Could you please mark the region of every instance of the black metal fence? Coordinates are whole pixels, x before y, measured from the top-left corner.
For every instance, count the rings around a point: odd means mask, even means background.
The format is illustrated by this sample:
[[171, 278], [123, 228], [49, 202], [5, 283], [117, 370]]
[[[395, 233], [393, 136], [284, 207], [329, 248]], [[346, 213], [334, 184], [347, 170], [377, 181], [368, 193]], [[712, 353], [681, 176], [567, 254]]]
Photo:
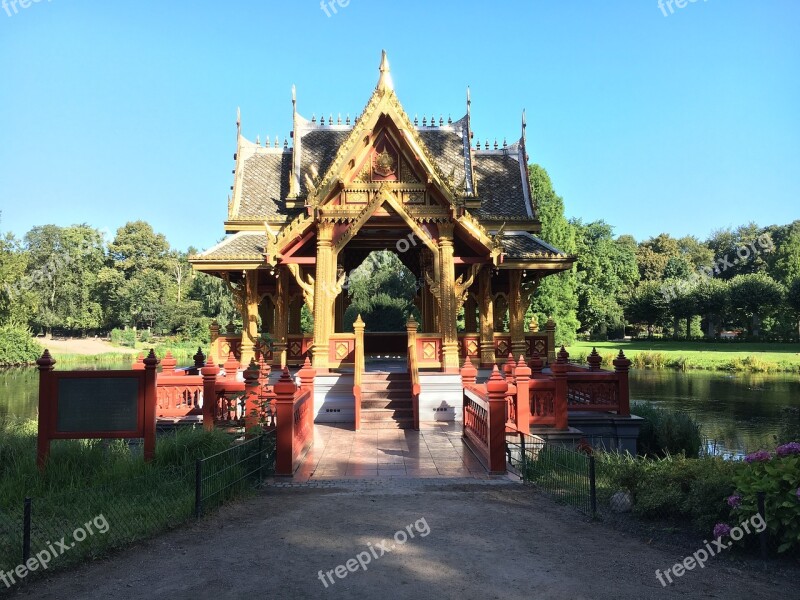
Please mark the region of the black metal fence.
[[32, 558], [36, 558], [39, 572], [80, 562], [180, 525], [255, 487], [267, 476], [274, 473], [275, 435], [274, 431], [233, 446], [227, 450], [200, 460], [194, 465], [155, 469], [139, 477], [115, 481], [83, 490], [24, 499], [17, 508], [0, 511], [0, 570], [9, 573]]

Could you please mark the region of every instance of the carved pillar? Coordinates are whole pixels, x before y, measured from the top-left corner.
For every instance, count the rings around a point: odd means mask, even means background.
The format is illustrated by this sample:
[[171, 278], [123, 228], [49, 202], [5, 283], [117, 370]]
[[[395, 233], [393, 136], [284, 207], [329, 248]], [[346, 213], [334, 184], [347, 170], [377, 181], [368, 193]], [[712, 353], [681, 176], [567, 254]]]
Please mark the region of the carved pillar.
[[475, 334], [478, 330], [476, 316], [476, 301], [471, 293], [467, 298], [464, 305], [465, 317], [465, 332]]
[[444, 372], [458, 372], [460, 366], [459, 362], [458, 347], [455, 287], [455, 274], [454, 253], [452, 233], [452, 225], [445, 226], [439, 225], [439, 274], [438, 280], [440, 291], [440, 317], [441, 331], [443, 338], [443, 354], [442, 359]]
[[296, 297], [291, 301], [289, 312], [289, 334], [300, 334], [302, 330], [301, 325], [301, 316], [303, 301], [301, 297]]
[[261, 321], [261, 331], [273, 334], [275, 329], [275, 323], [274, 312], [275, 308], [271, 297], [267, 294], [261, 301], [259, 305], [259, 314]]
[[335, 255], [332, 243], [333, 223], [318, 223], [317, 236], [316, 277], [314, 284], [314, 317], [313, 366], [318, 369], [328, 369], [328, 349], [330, 336], [333, 332], [333, 312], [336, 265]]
[[482, 367], [489, 367], [495, 362], [494, 351], [494, 304], [491, 281], [492, 273], [491, 268], [484, 268], [479, 274], [480, 348], [480, 363]]
[[[344, 313], [346, 308], [345, 303], [346, 293], [339, 293], [334, 300], [334, 332], [340, 332], [344, 331], [343, 326], [343, 321]], [[344, 272], [344, 267], [338, 264], [337, 269], [337, 280]]]
[[509, 270], [509, 292], [508, 296], [509, 314], [509, 330], [511, 337], [511, 345], [513, 356], [525, 355], [524, 320], [524, 315], [527, 307], [523, 307], [522, 292], [522, 271], [518, 269]]
[[242, 304], [242, 316], [243, 324], [240, 363], [245, 368], [255, 357], [255, 350], [258, 340], [258, 308], [259, 302], [257, 286], [258, 286], [258, 270], [250, 270], [245, 272], [245, 283], [244, 296]]
[[289, 278], [291, 275], [285, 267], [279, 266], [277, 270], [275, 301], [275, 309], [274, 314], [275, 318], [273, 340], [273, 365], [282, 369], [287, 363], [287, 356], [289, 317]]

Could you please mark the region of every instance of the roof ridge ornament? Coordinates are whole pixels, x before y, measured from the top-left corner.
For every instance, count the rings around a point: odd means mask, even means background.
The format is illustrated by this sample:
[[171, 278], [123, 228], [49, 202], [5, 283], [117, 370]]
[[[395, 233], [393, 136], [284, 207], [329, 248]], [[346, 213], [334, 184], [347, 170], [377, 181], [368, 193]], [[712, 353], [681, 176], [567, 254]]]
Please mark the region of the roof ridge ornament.
[[390, 71], [390, 67], [386, 51], [382, 49], [382, 56], [379, 68], [380, 76], [377, 84], [376, 89], [380, 91], [394, 91], [394, 86]]

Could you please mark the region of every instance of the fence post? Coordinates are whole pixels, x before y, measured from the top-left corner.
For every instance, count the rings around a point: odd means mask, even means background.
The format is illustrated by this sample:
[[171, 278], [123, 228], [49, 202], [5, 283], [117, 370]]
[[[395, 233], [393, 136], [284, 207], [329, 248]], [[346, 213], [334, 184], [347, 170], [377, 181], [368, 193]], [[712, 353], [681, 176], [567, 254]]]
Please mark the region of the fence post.
[[568, 429], [567, 373], [568, 367], [567, 361], [569, 356], [563, 345], [555, 363], [551, 364], [551, 368], [555, 378], [555, 396], [554, 400], [555, 422], [555, 428], [562, 430]]
[[219, 368], [215, 363], [213, 359], [213, 350], [209, 356], [205, 365], [201, 370], [201, 374], [203, 378], [203, 428], [208, 431], [213, 429], [215, 417], [217, 400], [216, 395], [216, 382], [219, 372]]
[[51, 430], [56, 428], [50, 423], [51, 407], [54, 400], [54, 392], [52, 382], [52, 372], [56, 363], [46, 348], [41, 357], [36, 361], [39, 372], [39, 388], [38, 409], [39, 413], [37, 443], [37, 465], [39, 470], [43, 470], [50, 454], [50, 438]]
[[631, 361], [625, 357], [621, 349], [618, 356], [613, 362], [617, 376], [618, 392], [619, 395], [618, 400], [618, 415], [623, 416], [630, 416], [630, 407], [629, 388], [628, 373]]
[[24, 501], [23, 528], [23, 537], [22, 562], [25, 565], [30, 557], [31, 537], [31, 521], [32, 501], [30, 497], [26, 497]]
[[506, 396], [508, 389], [508, 383], [502, 378], [496, 365], [495, 365], [491, 376], [487, 382], [488, 400], [489, 407], [488, 414], [488, 429], [487, 433], [489, 448], [489, 472], [494, 473], [505, 473], [506, 469], [505, 436], [506, 414]]
[[245, 382], [245, 397], [244, 410], [245, 434], [252, 434], [252, 432], [259, 424], [260, 413], [258, 405], [259, 389], [259, 382], [260, 370], [253, 357], [248, 367], [243, 374]]
[[147, 462], [152, 461], [155, 456], [157, 409], [157, 368], [160, 362], [156, 356], [152, 348], [148, 355], [143, 361], [145, 366], [144, 415], [144, 449], [143, 447], [144, 459]]
[[596, 517], [597, 507], [596, 478], [596, 468], [595, 457], [592, 453], [589, 457], [589, 469], [590, 491], [590, 500], [592, 517]]
[[263, 478], [263, 444], [264, 434], [262, 433], [258, 438], [258, 477], [259, 483]]
[[547, 321], [545, 327], [547, 339], [547, 362], [549, 366], [556, 362], [555, 341], [555, 337], [556, 323], [551, 316]]
[[202, 459], [196, 459], [195, 480], [195, 517], [199, 519], [202, 515]]
[[294, 400], [296, 389], [295, 383], [289, 373], [288, 368], [285, 367], [279, 380], [274, 386], [273, 390], [277, 397], [276, 402], [277, 419], [276, 434], [276, 475], [293, 475], [294, 455]]
[[533, 371], [525, 364], [524, 356], [520, 356], [515, 372], [516, 388], [517, 397], [516, 402], [516, 415], [517, 419], [516, 426], [521, 433], [526, 434], [530, 434], [530, 418], [531, 414], [530, 399], [530, 379]]
[[[759, 535], [760, 543], [760, 552], [762, 560], [766, 560], [768, 557], [768, 528], [765, 526], [763, 530]], [[757, 502], [758, 512], [766, 526], [765, 502], [765, 492], [759, 491], [757, 494]]]
[[[309, 431], [313, 431], [314, 421], [315, 416], [313, 411], [314, 403], [314, 389], [316, 373], [316, 369], [312, 365], [310, 359], [306, 357], [303, 365], [297, 374], [300, 380], [300, 388], [304, 390], [309, 390], [310, 395], [309, 397], [310, 407], [306, 412], [306, 417], [307, 421], [304, 425]], [[313, 442], [313, 433], [312, 440]]]

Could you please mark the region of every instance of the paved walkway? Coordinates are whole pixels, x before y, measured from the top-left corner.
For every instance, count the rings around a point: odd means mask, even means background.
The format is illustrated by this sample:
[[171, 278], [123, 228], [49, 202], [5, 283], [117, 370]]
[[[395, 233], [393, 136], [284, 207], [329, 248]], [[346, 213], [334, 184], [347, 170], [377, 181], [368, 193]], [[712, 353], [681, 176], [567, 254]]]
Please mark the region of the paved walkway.
[[294, 477], [295, 481], [353, 478], [458, 478], [489, 479], [489, 474], [461, 440], [461, 424], [443, 423], [439, 425], [422, 426], [419, 431], [390, 429], [364, 430], [354, 431], [348, 426], [316, 425], [314, 445]]

